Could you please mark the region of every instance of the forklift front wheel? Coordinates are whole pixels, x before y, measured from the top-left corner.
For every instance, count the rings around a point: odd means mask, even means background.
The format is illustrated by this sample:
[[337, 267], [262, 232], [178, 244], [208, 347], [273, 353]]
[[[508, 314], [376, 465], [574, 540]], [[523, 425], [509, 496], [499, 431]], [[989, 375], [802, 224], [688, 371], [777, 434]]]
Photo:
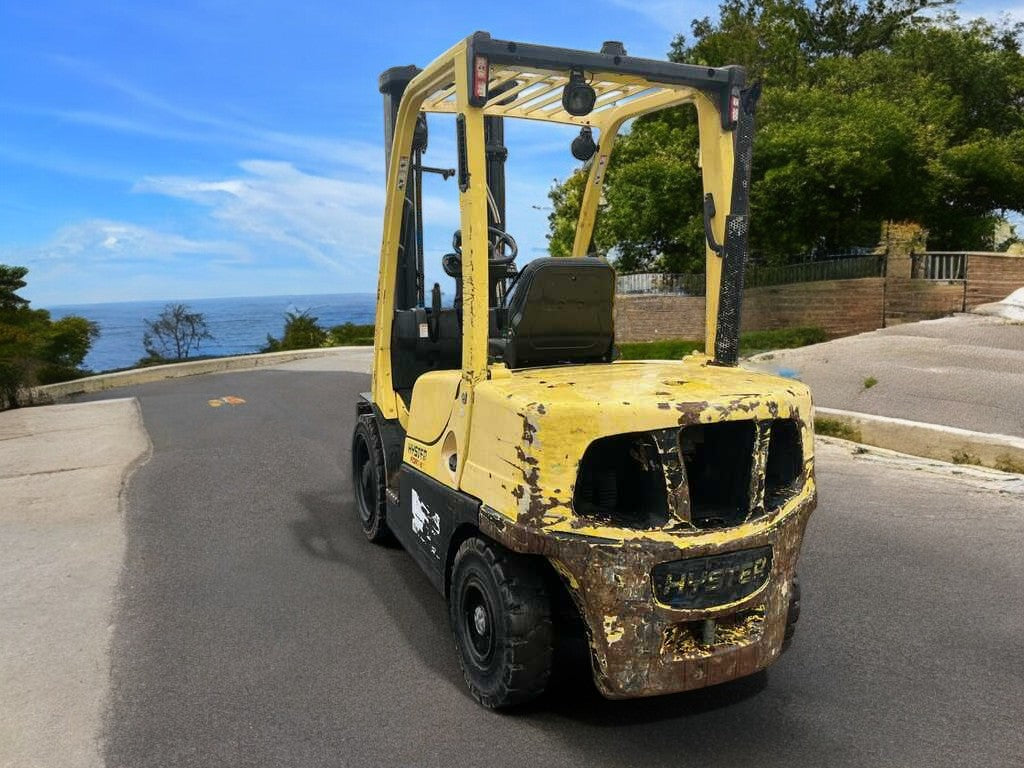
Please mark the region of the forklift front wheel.
[[353, 434], [352, 451], [352, 481], [356, 504], [363, 532], [371, 542], [380, 544], [390, 542], [392, 537], [386, 523], [385, 472], [383, 449], [372, 416], [366, 415], [359, 417]]
[[474, 699], [488, 708], [499, 709], [530, 701], [544, 693], [551, 673], [553, 650], [553, 638], [550, 599], [541, 573], [529, 559], [477, 538], [470, 538], [461, 545], [454, 562], [449, 600], [449, 616], [466, 682]]

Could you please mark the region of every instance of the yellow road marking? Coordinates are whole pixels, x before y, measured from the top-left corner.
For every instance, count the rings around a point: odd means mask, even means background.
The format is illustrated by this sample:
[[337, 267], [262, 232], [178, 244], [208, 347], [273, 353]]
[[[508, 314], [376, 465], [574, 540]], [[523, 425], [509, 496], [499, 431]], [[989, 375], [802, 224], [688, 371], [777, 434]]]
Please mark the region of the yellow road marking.
[[208, 401], [209, 407], [220, 407], [225, 404], [233, 406], [238, 405], [245, 404], [246, 401], [242, 398], [232, 395], [211, 399]]

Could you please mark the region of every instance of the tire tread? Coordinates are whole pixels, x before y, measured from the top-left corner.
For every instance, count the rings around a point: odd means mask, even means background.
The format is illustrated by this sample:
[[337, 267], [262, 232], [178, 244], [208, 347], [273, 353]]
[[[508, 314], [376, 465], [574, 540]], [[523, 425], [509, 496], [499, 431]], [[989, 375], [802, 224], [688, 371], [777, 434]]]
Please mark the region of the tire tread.
[[549, 597], [542, 575], [530, 567], [529, 559], [472, 536], [462, 544], [456, 556], [453, 568], [453, 586], [458, 584], [459, 568], [468, 557], [480, 558], [493, 579], [505, 609], [504, 615], [507, 637], [501, 644], [501, 674], [497, 685], [485, 690], [465, 661], [456, 624], [459, 619], [459, 598], [456, 588], [452, 589], [450, 615], [461, 668], [470, 693], [483, 706], [494, 709], [509, 707], [535, 699], [545, 692], [551, 674], [553, 647], [553, 628]]

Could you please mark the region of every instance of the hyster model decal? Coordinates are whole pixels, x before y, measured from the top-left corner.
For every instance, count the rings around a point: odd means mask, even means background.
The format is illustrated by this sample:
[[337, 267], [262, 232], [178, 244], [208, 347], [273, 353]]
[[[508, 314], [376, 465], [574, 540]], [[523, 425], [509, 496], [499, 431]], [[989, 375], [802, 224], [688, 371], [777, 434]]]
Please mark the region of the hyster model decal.
[[438, 557], [437, 540], [440, 530], [440, 522], [439, 515], [431, 513], [428, 506], [421, 500], [415, 488], [411, 490], [411, 508], [412, 514], [411, 519], [412, 529], [435, 558]]

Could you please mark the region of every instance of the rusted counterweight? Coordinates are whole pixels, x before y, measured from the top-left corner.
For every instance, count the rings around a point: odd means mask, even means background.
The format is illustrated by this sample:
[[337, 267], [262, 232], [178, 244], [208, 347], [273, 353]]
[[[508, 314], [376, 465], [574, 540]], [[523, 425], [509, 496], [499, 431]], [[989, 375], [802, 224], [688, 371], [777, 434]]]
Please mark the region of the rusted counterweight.
[[[745, 676], [769, 665], [782, 653], [791, 586], [807, 520], [816, 505], [809, 392], [798, 382], [781, 382], [769, 393], [757, 373], [706, 367], [695, 361], [632, 366], [632, 400], [588, 402], [589, 383], [579, 378], [557, 402], [539, 405], [530, 386], [508, 392], [499, 379], [495, 384], [521, 425], [515, 440], [515, 471], [509, 490], [516, 512], [485, 507], [480, 516], [480, 531], [514, 551], [545, 556], [560, 573], [587, 626], [597, 687], [609, 699], [649, 696], [695, 689]], [[631, 410], [634, 442], [622, 447], [616, 470], [629, 461], [651, 473], [647, 480], [663, 510], [662, 516], [628, 519], [594, 513], [583, 505], [578, 493], [588, 452], [574, 440], [589, 440], [602, 424], [615, 425], [620, 439], [626, 410]], [[688, 402], [679, 396], [701, 390], [701, 375], [715, 376], [719, 397]], [[619, 510], [642, 504], [642, 490], [636, 486], [623, 489]], [[707, 583], [716, 587], [707, 601], [692, 598]], [[538, 373], [538, 385], [549, 386], [551, 371]], [[732, 518], [719, 510], [730, 503], [739, 510]], [[667, 368], [687, 375], [677, 378], [665, 375]], [[580, 427], [582, 414], [591, 414], [584, 430]], [[721, 394], [724, 389], [761, 394]], [[619, 474], [622, 483], [637, 475]], [[708, 464], [701, 468], [701, 448]]]
[[[585, 536], [543, 533], [530, 526], [513, 523], [495, 514], [481, 514], [481, 531], [513, 550], [546, 555], [561, 573], [588, 627], [595, 681], [602, 694], [610, 699], [658, 695], [695, 689], [745, 676], [769, 665], [782, 651], [789, 601], [789, 591], [806, 523], [817, 499], [809, 497], [780, 519], [765, 524], [759, 532], [729, 542], [729, 550], [771, 545], [775, 551], [770, 575], [763, 587], [741, 601], [714, 609], [679, 611], [659, 603], [654, 599], [650, 573], [657, 564], [706, 554], [717, 549], [711, 545], [688, 547], [640, 539], [613, 543]], [[695, 625], [708, 616], [716, 619], [715, 642], [704, 644]]]

